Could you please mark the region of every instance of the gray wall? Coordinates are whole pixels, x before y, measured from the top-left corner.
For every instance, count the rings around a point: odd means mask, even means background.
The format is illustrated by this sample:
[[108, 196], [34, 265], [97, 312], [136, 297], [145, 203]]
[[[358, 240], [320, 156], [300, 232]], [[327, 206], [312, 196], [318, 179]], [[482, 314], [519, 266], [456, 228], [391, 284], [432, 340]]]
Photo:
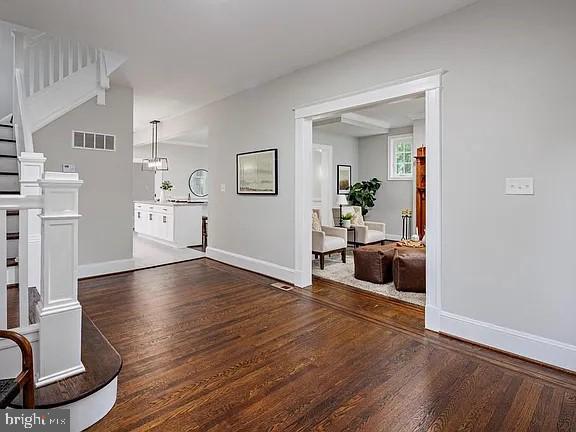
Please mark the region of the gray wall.
[[[160, 143], [159, 148], [160, 156], [168, 158], [169, 170], [161, 173], [162, 180], [170, 180], [174, 186], [171, 195], [174, 197], [187, 197], [190, 192], [188, 184], [189, 178], [192, 172], [197, 169], [208, 169], [208, 149], [205, 147], [201, 147]], [[143, 146], [134, 146], [134, 157], [139, 158], [150, 157], [150, 144]], [[192, 199], [197, 198], [192, 195]], [[210, 181], [210, 175], [207, 180]]]
[[[576, 199], [573, 189], [576, 173], [572, 166], [576, 156], [572, 123], [576, 115], [575, 57], [574, 52], [576, 4], [573, 0], [483, 0], [459, 11], [367, 47], [248, 90], [171, 121], [180, 128], [209, 125], [209, 164], [211, 168], [210, 243], [212, 247], [294, 268], [294, 107], [440, 68], [446, 70], [443, 94], [442, 203], [443, 212], [442, 251], [442, 308], [448, 312], [576, 345], [576, 316], [573, 309], [576, 300], [574, 255]], [[279, 148], [279, 195], [275, 197], [248, 197], [235, 195], [235, 153], [273, 147]], [[504, 196], [504, 178], [534, 176], [535, 196]], [[551, 232], [561, 232], [564, 240], [552, 246], [555, 253], [548, 253], [544, 242]], [[238, 215], [257, 214], [259, 223]], [[220, 184], [226, 184], [226, 191], [220, 192]]]
[[381, 180], [382, 184], [376, 195], [375, 205], [366, 216], [366, 220], [386, 223], [386, 235], [401, 236], [402, 228], [401, 209], [413, 207], [413, 180], [388, 180], [388, 137], [392, 135], [412, 133], [412, 127], [392, 129], [389, 134], [360, 138], [358, 147], [359, 151], [359, 170], [363, 179], [369, 179], [375, 177]]
[[317, 128], [313, 128], [313, 143], [332, 146], [333, 158], [333, 171], [334, 177], [332, 181], [332, 192], [335, 201], [336, 199], [337, 165], [351, 165], [352, 181], [353, 184], [359, 180], [359, 167], [358, 162], [359, 158], [358, 147], [358, 139], [354, 137], [343, 135], [329, 133]]
[[[106, 92], [106, 106], [98, 106], [94, 98], [38, 131], [33, 136], [35, 151], [44, 153], [47, 158], [46, 170], [61, 171], [62, 163], [74, 163], [84, 183], [80, 190], [79, 210], [82, 215], [79, 225], [79, 265], [132, 258], [132, 229], [133, 209], [132, 198], [133, 122], [133, 92], [131, 88], [114, 86]], [[72, 149], [72, 133], [74, 129], [107, 133], [116, 135], [116, 152]]]
[[132, 196], [134, 201], [139, 200], [152, 200], [154, 196], [154, 172], [150, 171], [143, 171], [141, 168], [141, 163], [133, 163], [132, 171], [133, 175], [133, 194]]
[[11, 31], [16, 27], [11, 24], [0, 20], [0, 118], [12, 112], [13, 65], [13, 44]]

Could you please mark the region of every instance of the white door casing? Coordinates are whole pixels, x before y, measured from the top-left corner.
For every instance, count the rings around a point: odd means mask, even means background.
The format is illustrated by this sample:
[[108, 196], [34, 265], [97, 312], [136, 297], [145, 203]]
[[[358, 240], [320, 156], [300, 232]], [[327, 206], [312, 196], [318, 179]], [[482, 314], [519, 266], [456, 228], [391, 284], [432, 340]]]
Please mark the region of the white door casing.
[[345, 95], [295, 109], [295, 245], [295, 264], [294, 285], [301, 287], [311, 286], [312, 280], [311, 243], [311, 226], [312, 196], [311, 188], [312, 180], [312, 123], [314, 118], [392, 99], [420, 93], [425, 93], [425, 140], [427, 148], [426, 170], [427, 174], [427, 198], [426, 202], [427, 224], [427, 246], [426, 267], [427, 287], [425, 324], [427, 329], [438, 331], [440, 322], [442, 269], [441, 262], [441, 143], [441, 91], [443, 71], [439, 70], [382, 85], [365, 91]]

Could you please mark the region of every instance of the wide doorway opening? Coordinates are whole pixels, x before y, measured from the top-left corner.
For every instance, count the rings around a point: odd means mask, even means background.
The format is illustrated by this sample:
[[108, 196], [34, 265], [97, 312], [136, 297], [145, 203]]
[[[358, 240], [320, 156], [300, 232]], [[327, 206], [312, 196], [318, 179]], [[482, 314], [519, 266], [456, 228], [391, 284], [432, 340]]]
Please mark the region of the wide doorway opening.
[[441, 73], [436, 72], [387, 84], [367, 91], [344, 96], [296, 109], [296, 213], [295, 217], [296, 285], [303, 287], [311, 285], [313, 276], [329, 279], [425, 308], [427, 329], [438, 330], [441, 271], [441, 199], [440, 189], [441, 167], [440, 101]]

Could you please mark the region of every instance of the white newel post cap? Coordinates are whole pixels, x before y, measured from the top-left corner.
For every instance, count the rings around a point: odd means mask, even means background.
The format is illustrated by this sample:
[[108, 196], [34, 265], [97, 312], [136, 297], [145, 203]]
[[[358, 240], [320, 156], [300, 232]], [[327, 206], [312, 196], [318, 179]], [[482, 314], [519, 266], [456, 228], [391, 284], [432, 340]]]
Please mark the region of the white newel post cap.
[[21, 152], [19, 156], [18, 155], [18, 159], [21, 163], [24, 162], [42, 162], [42, 163], [46, 161], [46, 158], [43, 153], [29, 152]]
[[44, 199], [44, 204], [42, 217], [58, 216], [64, 218], [79, 218], [78, 209], [78, 190], [84, 182], [79, 179], [78, 173], [45, 172], [43, 178], [38, 182], [43, 191]]
[[46, 160], [43, 153], [22, 152], [18, 157], [18, 161], [20, 166], [20, 184], [24, 186], [30, 186], [37, 185], [38, 180], [42, 178], [44, 171], [44, 164]]

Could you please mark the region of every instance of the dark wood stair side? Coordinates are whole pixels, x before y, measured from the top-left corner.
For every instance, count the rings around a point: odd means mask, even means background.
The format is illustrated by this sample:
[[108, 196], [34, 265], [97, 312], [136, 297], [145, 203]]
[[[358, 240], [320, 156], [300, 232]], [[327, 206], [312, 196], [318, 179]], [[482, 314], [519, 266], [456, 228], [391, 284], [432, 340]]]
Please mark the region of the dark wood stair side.
[[16, 143], [16, 140], [15, 139], [5, 138], [0, 138], [0, 142], [5, 142]]
[[13, 130], [13, 125], [9, 124], [0, 123], [0, 127], [12, 128]]
[[[82, 362], [86, 368], [86, 372], [40, 388], [36, 388], [36, 409], [43, 409], [54, 408], [64, 405], [69, 404], [87, 397], [108, 385], [119, 374], [122, 367], [122, 359], [120, 355], [99, 330], [85, 313], [83, 313], [82, 330]], [[9, 405], [13, 408], [22, 408], [21, 395]]]

